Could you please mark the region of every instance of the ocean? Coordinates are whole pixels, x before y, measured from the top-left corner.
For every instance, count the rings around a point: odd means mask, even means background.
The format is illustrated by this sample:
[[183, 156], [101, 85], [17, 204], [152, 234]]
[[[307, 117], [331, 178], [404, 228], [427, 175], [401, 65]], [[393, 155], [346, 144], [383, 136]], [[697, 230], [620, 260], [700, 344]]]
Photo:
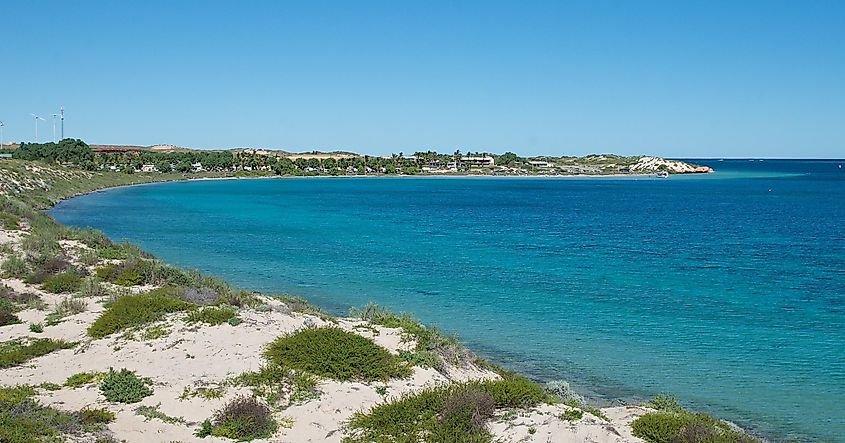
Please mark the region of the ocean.
[[845, 161], [775, 160], [694, 160], [717, 169], [713, 175], [651, 178], [314, 178], [195, 181], [119, 188], [70, 199], [51, 209], [50, 214], [65, 225], [98, 228], [115, 240], [131, 240], [167, 262], [218, 275], [247, 290], [300, 295], [331, 312], [343, 314], [351, 307], [374, 302], [459, 335], [470, 348], [493, 361], [541, 380], [567, 379], [581, 392], [609, 402], [642, 400], [662, 391], [673, 394], [688, 406], [731, 420], [775, 440], [845, 441], [845, 168]]

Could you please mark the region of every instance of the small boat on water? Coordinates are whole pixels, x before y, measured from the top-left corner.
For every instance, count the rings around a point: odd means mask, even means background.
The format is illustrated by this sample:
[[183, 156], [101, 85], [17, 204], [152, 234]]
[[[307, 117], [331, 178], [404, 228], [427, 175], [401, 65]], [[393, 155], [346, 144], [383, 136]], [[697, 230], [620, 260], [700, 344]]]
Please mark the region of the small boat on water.
[[667, 178], [669, 177], [669, 173], [666, 171], [658, 171], [655, 175], [659, 178]]

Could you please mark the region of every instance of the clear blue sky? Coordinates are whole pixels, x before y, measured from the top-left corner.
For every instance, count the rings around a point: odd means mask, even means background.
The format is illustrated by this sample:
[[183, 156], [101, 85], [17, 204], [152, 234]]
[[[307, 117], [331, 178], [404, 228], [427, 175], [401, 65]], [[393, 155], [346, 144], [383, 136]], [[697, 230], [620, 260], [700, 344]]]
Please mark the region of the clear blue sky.
[[379, 154], [434, 149], [449, 153], [457, 149], [528, 154], [647, 153], [678, 157], [845, 157], [845, 1], [659, 1], [509, 2], [485, 1], [281, 2], [143, 1], [19, 1], [0, 4], [0, 120], [5, 121], [4, 140], [34, 140], [33, 112], [49, 119], [40, 126], [41, 141], [51, 138], [49, 116], [62, 104], [67, 112], [66, 135], [97, 144], [172, 144], [200, 148], [251, 146], [294, 150], [343, 149]]

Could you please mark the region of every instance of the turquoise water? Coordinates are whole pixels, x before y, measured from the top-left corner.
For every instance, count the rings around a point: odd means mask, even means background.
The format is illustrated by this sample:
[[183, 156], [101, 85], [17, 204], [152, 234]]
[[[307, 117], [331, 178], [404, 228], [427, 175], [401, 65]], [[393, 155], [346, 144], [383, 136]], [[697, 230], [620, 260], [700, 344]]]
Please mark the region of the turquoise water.
[[114, 239], [129, 239], [169, 262], [220, 275], [247, 289], [300, 294], [336, 313], [374, 301], [459, 334], [475, 350], [497, 362], [540, 379], [567, 378], [586, 393], [610, 399], [642, 398], [669, 391], [690, 404], [779, 439], [845, 441], [845, 171], [831, 161], [704, 161], [720, 171], [709, 176], [629, 179], [410, 178], [241, 180], [173, 183], [121, 188], [71, 199], [50, 211], [63, 224], [98, 227]]

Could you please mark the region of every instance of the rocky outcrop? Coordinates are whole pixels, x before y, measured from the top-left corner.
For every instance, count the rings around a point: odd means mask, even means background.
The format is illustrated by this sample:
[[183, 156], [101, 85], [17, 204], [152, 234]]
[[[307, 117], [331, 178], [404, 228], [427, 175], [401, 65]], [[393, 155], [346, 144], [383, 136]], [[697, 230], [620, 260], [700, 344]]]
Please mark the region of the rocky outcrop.
[[659, 157], [643, 156], [634, 164], [629, 167], [631, 172], [652, 172], [665, 171], [671, 174], [706, 173], [711, 173], [715, 171], [707, 166], [703, 166], [692, 164], [677, 160], [670, 160]]

